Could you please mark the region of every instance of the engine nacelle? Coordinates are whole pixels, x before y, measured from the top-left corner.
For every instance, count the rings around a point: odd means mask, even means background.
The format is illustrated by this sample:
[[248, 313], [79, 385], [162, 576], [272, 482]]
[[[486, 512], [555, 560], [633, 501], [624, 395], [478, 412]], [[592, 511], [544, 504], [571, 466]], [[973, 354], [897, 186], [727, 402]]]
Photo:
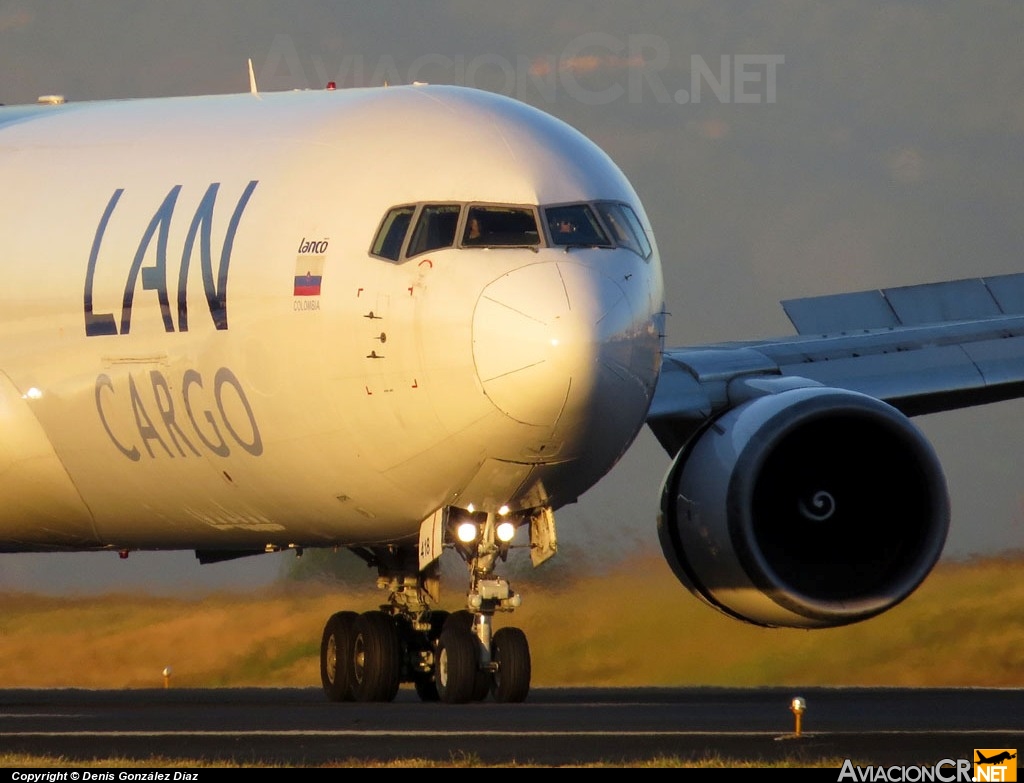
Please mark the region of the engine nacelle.
[[696, 595], [732, 617], [758, 625], [807, 628], [832, 627], [861, 621], [882, 613], [908, 597], [931, 571], [941, 554], [949, 525], [949, 501], [944, 475], [933, 448], [914, 424], [895, 408], [872, 397], [844, 390], [815, 387], [793, 389], [757, 398], [732, 409], [691, 440], [674, 461], [663, 486], [659, 531], [662, 548], [676, 576]]

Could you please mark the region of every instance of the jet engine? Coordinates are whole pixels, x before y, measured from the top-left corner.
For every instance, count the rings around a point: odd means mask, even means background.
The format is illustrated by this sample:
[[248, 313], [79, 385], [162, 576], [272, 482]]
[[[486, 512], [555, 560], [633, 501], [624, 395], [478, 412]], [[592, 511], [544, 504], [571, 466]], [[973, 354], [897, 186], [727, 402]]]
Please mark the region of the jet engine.
[[908, 597], [928, 575], [942, 552], [949, 524], [949, 502], [944, 474], [932, 446], [906, 416], [885, 402], [851, 391], [807, 386], [754, 398], [724, 413], [692, 437], [676, 457], [664, 482], [658, 528], [663, 551], [676, 576], [698, 597], [732, 617], [761, 626], [811, 628], [833, 627], [862, 621], [890, 609]]

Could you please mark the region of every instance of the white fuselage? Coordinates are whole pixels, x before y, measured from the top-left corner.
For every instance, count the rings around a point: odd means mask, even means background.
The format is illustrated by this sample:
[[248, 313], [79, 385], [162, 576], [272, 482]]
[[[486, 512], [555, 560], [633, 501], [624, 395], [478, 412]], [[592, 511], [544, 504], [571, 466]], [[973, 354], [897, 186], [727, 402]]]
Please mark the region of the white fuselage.
[[657, 246], [647, 258], [624, 247], [447, 247], [394, 262], [371, 254], [371, 243], [390, 207], [427, 203], [541, 205], [602, 201], [629, 204], [654, 240], [636, 192], [600, 149], [560, 121], [516, 101], [462, 87], [409, 87], [103, 102], [0, 110], [0, 497], [0, 551], [58, 548], [224, 548], [369, 544], [414, 538], [421, 521], [443, 505], [522, 509], [571, 503], [613, 467], [643, 424], [660, 368], [662, 283]]

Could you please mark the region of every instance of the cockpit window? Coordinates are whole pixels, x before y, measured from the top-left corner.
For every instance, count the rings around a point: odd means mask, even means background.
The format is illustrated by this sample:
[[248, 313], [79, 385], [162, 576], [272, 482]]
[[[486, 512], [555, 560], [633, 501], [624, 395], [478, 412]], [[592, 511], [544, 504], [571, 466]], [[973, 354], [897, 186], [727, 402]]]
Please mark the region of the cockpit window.
[[406, 254], [410, 257], [429, 251], [454, 246], [457, 226], [461, 207], [457, 204], [450, 204], [432, 205], [428, 204], [422, 208]]
[[469, 208], [461, 242], [462, 246], [487, 247], [518, 247], [539, 245], [540, 239], [535, 214], [532, 209], [520, 207], [489, 205], [484, 206], [477, 205]]
[[645, 232], [638, 218], [632, 208], [625, 204], [610, 202], [601, 202], [596, 205], [601, 216], [611, 233], [616, 245], [632, 250], [645, 259], [650, 256], [652, 249]]
[[[610, 201], [558, 205], [539, 208], [527, 205], [494, 204], [432, 203], [405, 204], [390, 208], [382, 220], [371, 246], [371, 255], [398, 262], [429, 252], [452, 248], [525, 247], [535, 249], [541, 245], [566, 248], [626, 248], [646, 259], [652, 255], [652, 245], [635, 211], [627, 203]], [[543, 236], [538, 228], [542, 222], [545, 228]]]
[[584, 246], [588, 247], [599, 246], [610, 247], [611, 244], [590, 206], [586, 204], [575, 204], [548, 208], [544, 209], [545, 219], [548, 227], [551, 243], [557, 246]]
[[374, 240], [371, 251], [373, 255], [380, 256], [396, 262], [399, 258], [406, 233], [415, 209], [411, 204], [392, 208], [385, 216]]

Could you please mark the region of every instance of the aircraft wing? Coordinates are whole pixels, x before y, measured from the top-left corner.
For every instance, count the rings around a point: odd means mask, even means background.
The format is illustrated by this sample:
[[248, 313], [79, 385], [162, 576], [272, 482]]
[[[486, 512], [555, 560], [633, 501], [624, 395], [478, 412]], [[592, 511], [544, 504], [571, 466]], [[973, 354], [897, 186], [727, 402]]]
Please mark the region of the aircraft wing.
[[648, 417], [648, 424], [668, 453], [675, 455], [691, 435], [716, 416], [755, 397], [801, 386], [821, 386], [859, 392], [887, 402], [910, 417], [1024, 396], [1024, 274], [1007, 275], [789, 300], [781, 303], [798, 332], [794, 336], [760, 341], [727, 343], [668, 349], [664, 353], [661, 376]]

